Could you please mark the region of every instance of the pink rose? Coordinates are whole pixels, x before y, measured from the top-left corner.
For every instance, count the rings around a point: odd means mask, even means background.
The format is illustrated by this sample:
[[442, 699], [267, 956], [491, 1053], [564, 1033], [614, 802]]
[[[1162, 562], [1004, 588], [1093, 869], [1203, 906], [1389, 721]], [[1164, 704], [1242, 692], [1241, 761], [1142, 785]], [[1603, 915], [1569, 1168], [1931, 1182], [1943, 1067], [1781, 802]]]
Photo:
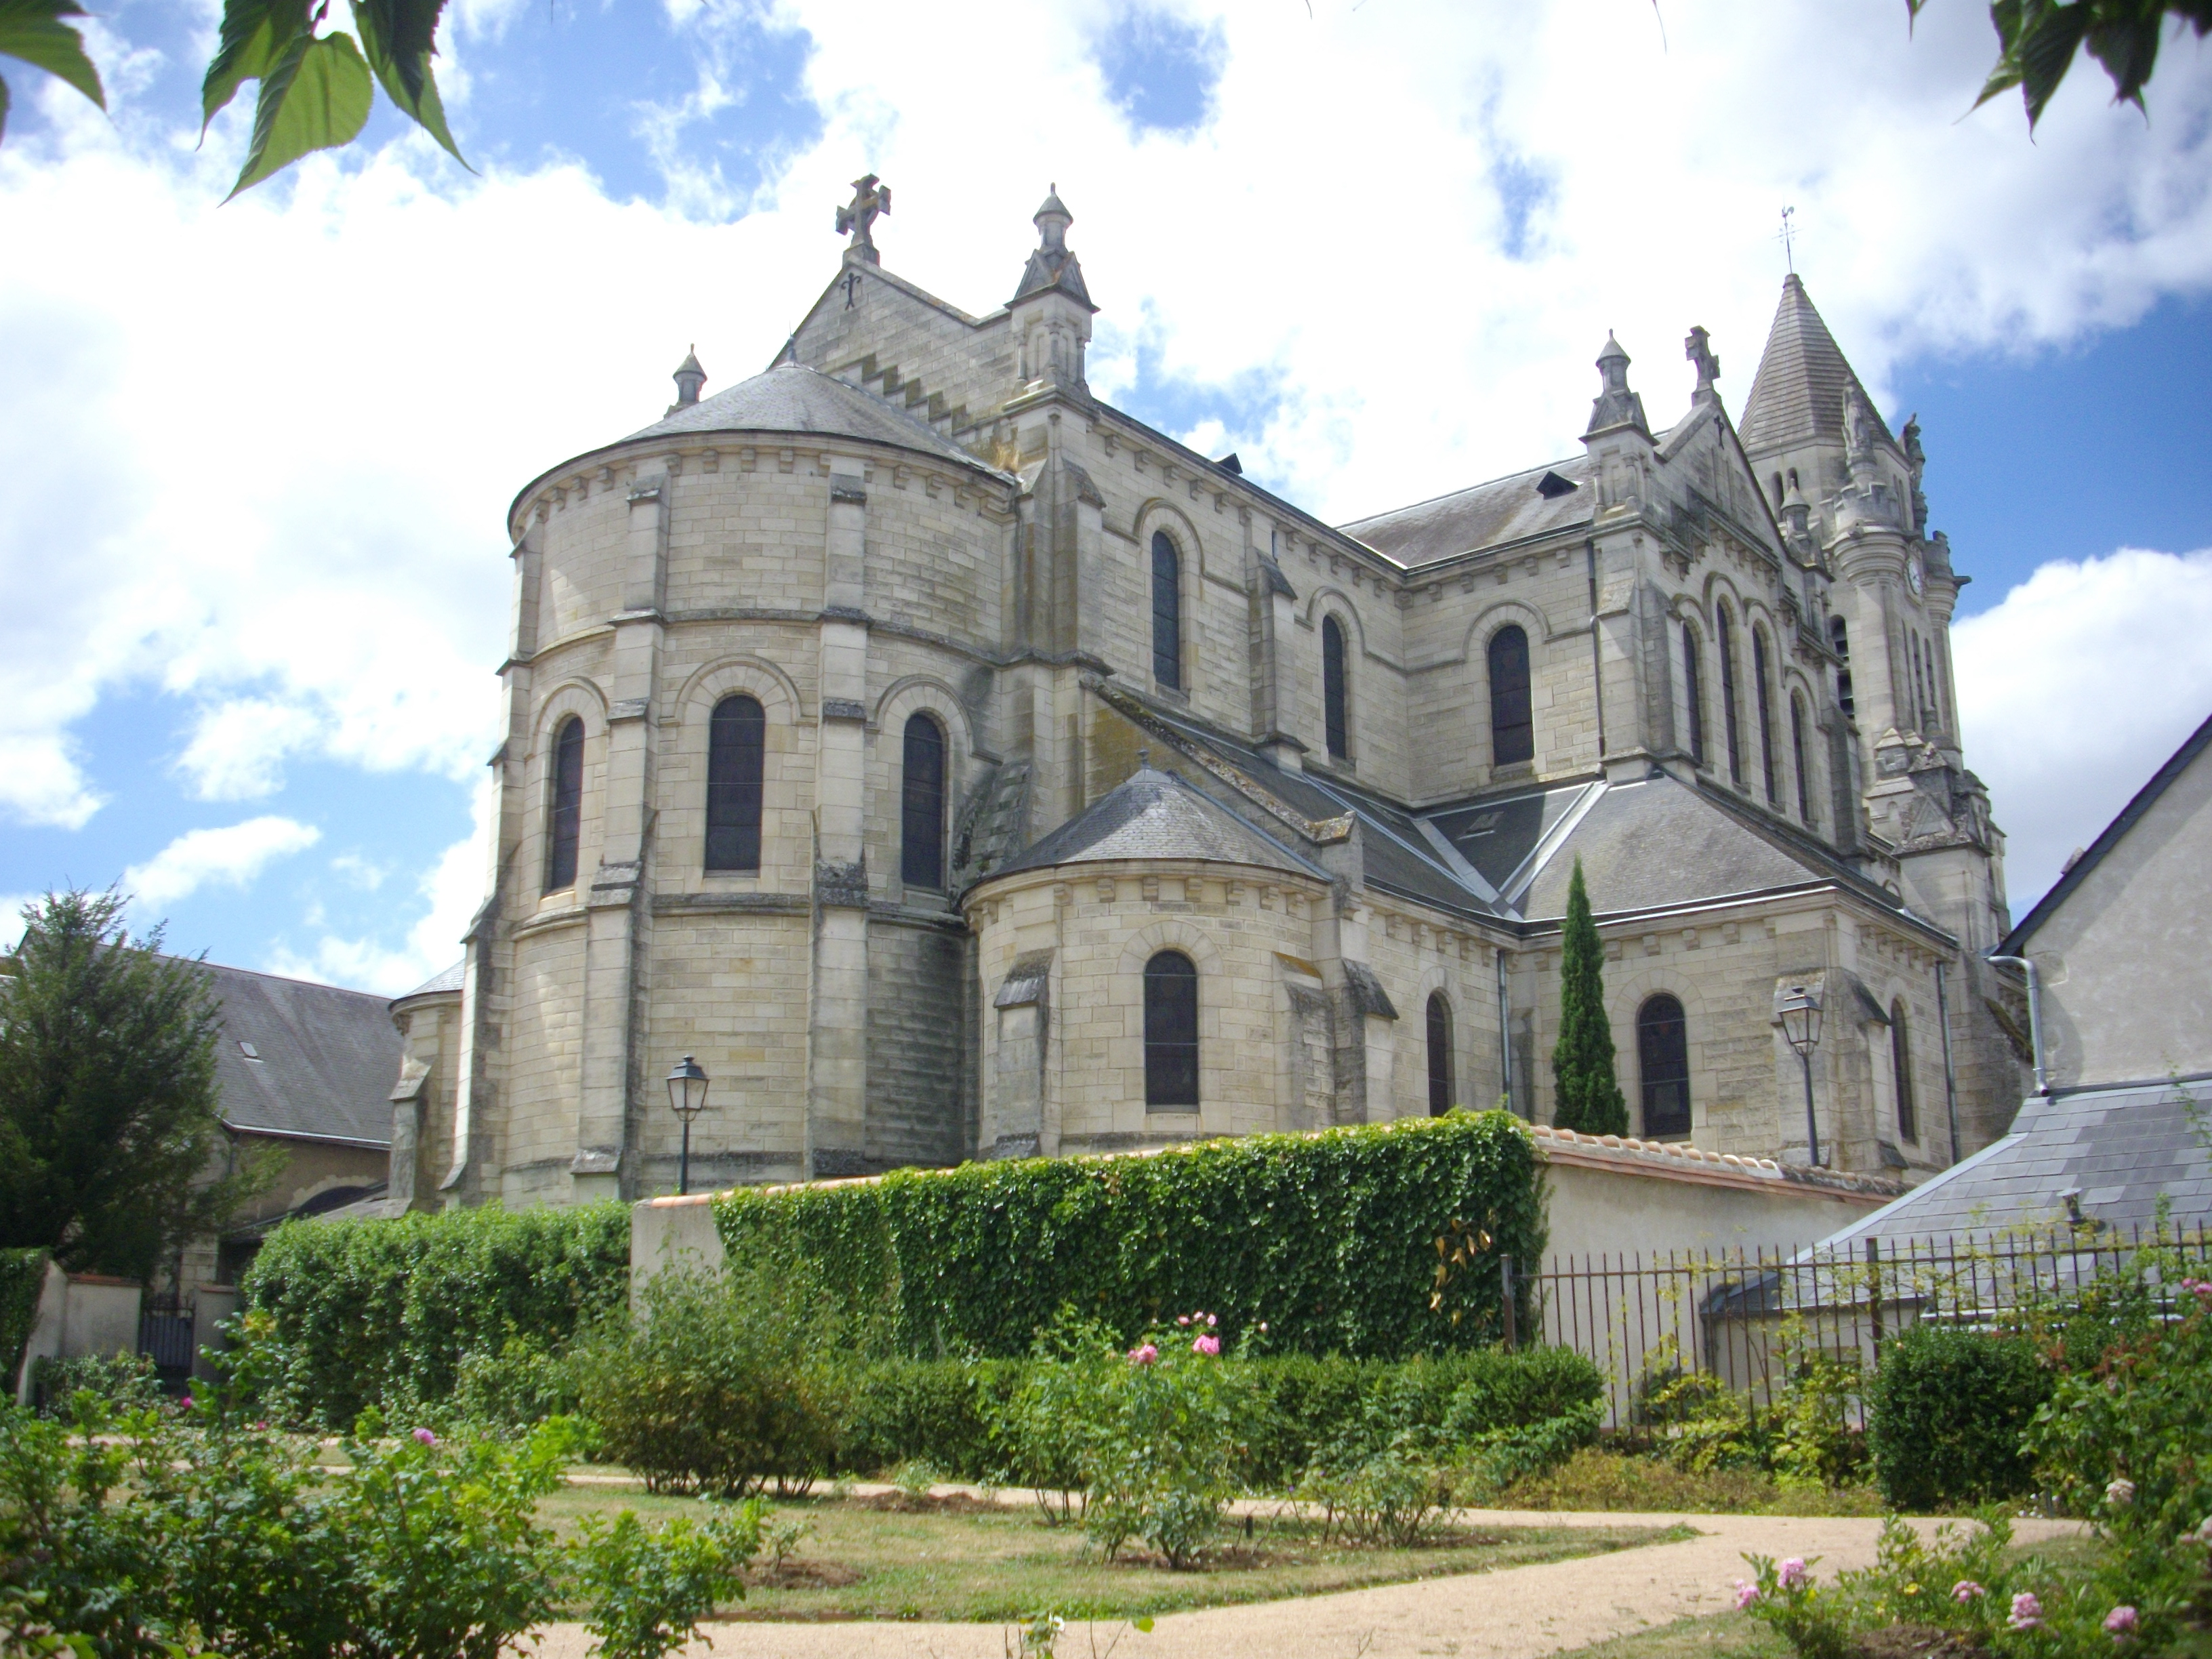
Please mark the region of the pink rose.
[[1747, 1609], [1759, 1597], [1759, 1592], [1755, 1584], [1740, 1579], [1735, 1581], [1735, 1606], [1739, 1610]]
[[434, 1447], [437, 1443], [437, 1437], [432, 1431], [425, 1427], [418, 1427], [413, 1432], [413, 1437], [425, 1447]]
[[1206, 1322], [1209, 1328], [1218, 1326], [1218, 1317], [1210, 1313], [1206, 1316]]
[[2124, 1638], [2136, 1632], [2138, 1622], [2137, 1608], [2129, 1605], [2115, 1606], [2103, 1621], [2103, 1627], [2116, 1638]]
[[1201, 1334], [1195, 1339], [1192, 1346], [1194, 1352], [1204, 1355], [1212, 1356], [1220, 1353], [1220, 1345], [1218, 1337], [1209, 1334]]
[[1176, 1322], [1179, 1327], [1188, 1327], [1191, 1322], [1189, 1316], [1179, 1316]]
[[1158, 1350], [1155, 1345], [1146, 1342], [1129, 1351], [1127, 1357], [1132, 1364], [1149, 1365], [1158, 1358]]
[[1807, 1578], [1807, 1566], [1803, 1559], [1792, 1557], [1783, 1561], [1778, 1569], [1778, 1581], [1781, 1588], [1787, 1589], [1794, 1589], [1804, 1583]]
[[179, 1402], [181, 1409], [189, 1410], [193, 1409], [195, 1402], [192, 1396], [188, 1393], [182, 1395]]
[[2013, 1596], [2010, 1616], [2007, 1621], [2010, 1628], [2021, 1631], [2039, 1628], [2043, 1623], [2043, 1611], [2039, 1598], [2032, 1592], [2022, 1592]]
[[1962, 1605], [1972, 1601], [1981, 1597], [1986, 1594], [1984, 1587], [1972, 1580], [1961, 1580], [1955, 1584], [1951, 1593], [1953, 1598]]

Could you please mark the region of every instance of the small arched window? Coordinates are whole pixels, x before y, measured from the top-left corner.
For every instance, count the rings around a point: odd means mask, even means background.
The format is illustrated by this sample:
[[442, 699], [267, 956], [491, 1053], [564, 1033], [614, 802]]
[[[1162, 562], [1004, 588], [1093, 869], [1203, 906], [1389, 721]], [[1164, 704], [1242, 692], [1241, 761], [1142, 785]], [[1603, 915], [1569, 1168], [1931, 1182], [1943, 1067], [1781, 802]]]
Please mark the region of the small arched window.
[[1181, 665], [1182, 648], [1180, 557], [1173, 540], [1164, 532], [1156, 532], [1152, 540], [1152, 599], [1153, 672], [1157, 684], [1180, 690], [1183, 684]]
[[1808, 769], [1808, 752], [1805, 738], [1804, 705], [1802, 698], [1793, 693], [1790, 701], [1790, 738], [1792, 769], [1795, 778], [1797, 809], [1801, 821], [1810, 828], [1814, 821], [1810, 807], [1811, 792]]
[[1686, 625], [1683, 630], [1684, 660], [1683, 668], [1687, 716], [1687, 745], [1693, 762], [1701, 767], [1705, 762], [1701, 658], [1698, 639], [1694, 629]]
[[1901, 998], [1892, 1004], [1890, 1030], [1898, 1132], [1902, 1139], [1908, 1140], [1917, 1140], [1917, 1108], [1913, 1091], [1907, 1013]]
[[1453, 1066], [1452, 1020], [1449, 1004], [1442, 992], [1432, 993], [1426, 1004], [1426, 1029], [1429, 1108], [1431, 1117], [1445, 1115], [1456, 1103]]
[[1525, 631], [1517, 625], [1507, 625], [1492, 637], [1487, 650], [1493, 765], [1506, 766], [1532, 760], [1534, 744], [1528, 645]]
[[1799, 488], [1799, 477], [1796, 470], [1793, 468], [1788, 471], [1787, 477], [1789, 488], [1794, 489]]
[[709, 725], [705, 868], [710, 871], [756, 871], [760, 868], [765, 727], [763, 706], [751, 696], [739, 694], [723, 698], [714, 707]]
[[1147, 1109], [1192, 1109], [1199, 1105], [1198, 971], [1188, 957], [1177, 951], [1164, 951], [1153, 955], [1144, 969], [1144, 1025], [1146, 1097]]
[[1777, 511], [1780, 509], [1784, 498], [1784, 489], [1783, 475], [1778, 471], [1772, 475], [1771, 483], [1774, 506]]
[[1717, 642], [1719, 656], [1725, 747], [1730, 781], [1740, 786], [1742, 782], [1742, 773], [1736, 674], [1733, 635], [1733, 617], [1724, 604], [1718, 610], [1717, 620]]
[[944, 886], [943, 854], [945, 767], [945, 743], [943, 729], [932, 715], [918, 713], [908, 719], [904, 730], [902, 787], [902, 881], [908, 886], [937, 890]]
[[1328, 756], [1341, 760], [1348, 757], [1347, 682], [1346, 641], [1343, 628], [1334, 616], [1323, 619], [1322, 641], [1325, 738]]
[[1692, 1123], [1686, 1018], [1681, 1003], [1674, 995], [1662, 993], [1647, 999], [1638, 1012], [1637, 1024], [1644, 1136], [1650, 1138], [1689, 1134]]
[[1779, 806], [1779, 781], [1776, 768], [1768, 654], [1764, 630], [1755, 626], [1753, 631], [1753, 672], [1760, 767], [1768, 805]]
[[1844, 617], [1831, 617], [1829, 629], [1832, 647], [1839, 662], [1837, 678], [1838, 705], [1847, 716], [1856, 714], [1850, 663], [1850, 651], [1846, 625]]
[[577, 878], [584, 763], [584, 726], [580, 718], [571, 715], [561, 722], [555, 735], [548, 803], [548, 849], [544, 890], [549, 893], [573, 887]]

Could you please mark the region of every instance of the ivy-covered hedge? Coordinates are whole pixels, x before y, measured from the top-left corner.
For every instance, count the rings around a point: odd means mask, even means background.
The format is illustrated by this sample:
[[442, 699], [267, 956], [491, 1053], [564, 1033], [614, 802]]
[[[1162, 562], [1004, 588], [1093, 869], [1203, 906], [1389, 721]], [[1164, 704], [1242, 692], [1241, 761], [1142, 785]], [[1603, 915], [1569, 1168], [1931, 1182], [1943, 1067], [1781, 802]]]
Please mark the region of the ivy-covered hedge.
[[36, 1317], [49, 1253], [44, 1249], [0, 1249], [0, 1396], [11, 1396]]
[[[1064, 1306], [1132, 1334], [1159, 1318], [1200, 1308], [1218, 1315], [1229, 1340], [1264, 1322], [1273, 1350], [1390, 1358], [1492, 1344], [1501, 1335], [1499, 1254], [1533, 1264], [1546, 1239], [1541, 1172], [1526, 1127], [1507, 1113], [1489, 1111], [1299, 1135], [1263, 1135], [1201, 1143], [1146, 1156], [996, 1161], [939, 1171], [899, 1171], [866, 1183], [737, 1191], [716, 1201], [716, 1220], [726, 1249], [737, 1255], [772, 1237], [817, 1260], [835, 1291], [857, 1312], [882, 1316], [893, 1349], [916, 1356], [951, 1353], [1018, 1358]], [[1440, 1238], [1449, 1249], [1473, 1228], [1489, 1237], [1437, 1284]]]
[[452, 1394], [462, 1356], [511, 1353], [518, 1363], [564, 1346], [581, 1322], [624, 1304], [628, 1292], [630, 1220], [626, 1205], [610, 1203], [510, 1212], [498, 1206], [391, 1218], [295, 1221], [271, 1234], [243, 1279], [241, 1289], [250, 1322], [252, 1376], [271, 1412], [288, 1420], [349, 1428], [362, 1408], [442, 1401]]

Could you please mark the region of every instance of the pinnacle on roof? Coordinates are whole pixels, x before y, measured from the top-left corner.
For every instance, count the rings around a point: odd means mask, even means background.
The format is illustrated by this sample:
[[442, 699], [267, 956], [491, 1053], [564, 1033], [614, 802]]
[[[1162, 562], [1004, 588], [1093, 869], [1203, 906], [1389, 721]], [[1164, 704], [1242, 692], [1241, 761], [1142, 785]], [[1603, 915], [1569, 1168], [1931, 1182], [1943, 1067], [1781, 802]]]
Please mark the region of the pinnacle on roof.
[[1632, 427], [1642, 432], [1648, 440], [1650, 435], [1639, 396], [1628, 388], [1626, 373], [1632, 360], [1609, 329], [1607, 343], [1595, 362], [1601, 376], [1601, 392], [1594, 401], [1590, 422], [1583, 437], [1587, 439], [1621, 427]]
[[687, 355], [672, 376], [678, 388], [678, 398], [667, 412], [696, 405], [708, 376], [696, 356], [696, 344], [687, 351]]
[[1066, 234], [1073, 217], [1057, 196], [1055, 183], [1032, 218], [1040, 232], [1040, 246], [1030, 254], [1012, 302], [1018, 302], [1036, 294], [1056, 290], [1073, 298], [1091, 311], [1097, 310], [1088, 295], [1076, 255], [1066, 246]]
[[[1856, 387], [1863, 398], [1863, 388], [1808, 295], [1802, 279], [1793, 272], [1785, 277], [1781, 299], [1738, 430], [1746, 451], [1753, 454], [1820, 440], [1845, 441], [1844, 409], [1848, 395]], [[1890, 437], [1877, 413], [1875, 422], [1882, 440]]]

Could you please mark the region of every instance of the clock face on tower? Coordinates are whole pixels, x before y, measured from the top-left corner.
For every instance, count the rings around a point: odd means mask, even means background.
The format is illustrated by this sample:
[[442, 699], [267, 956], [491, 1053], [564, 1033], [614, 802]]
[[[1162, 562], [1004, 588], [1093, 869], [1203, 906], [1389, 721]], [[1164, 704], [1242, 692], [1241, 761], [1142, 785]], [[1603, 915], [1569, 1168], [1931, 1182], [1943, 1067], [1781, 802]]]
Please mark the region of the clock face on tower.
[[1911, 590], [1917, 598], [1921, 596], [1924, 590], [1924, 574], [1922, 562], [1917, 555], [1908, 556], [1905, 571], [1906, 580]]

